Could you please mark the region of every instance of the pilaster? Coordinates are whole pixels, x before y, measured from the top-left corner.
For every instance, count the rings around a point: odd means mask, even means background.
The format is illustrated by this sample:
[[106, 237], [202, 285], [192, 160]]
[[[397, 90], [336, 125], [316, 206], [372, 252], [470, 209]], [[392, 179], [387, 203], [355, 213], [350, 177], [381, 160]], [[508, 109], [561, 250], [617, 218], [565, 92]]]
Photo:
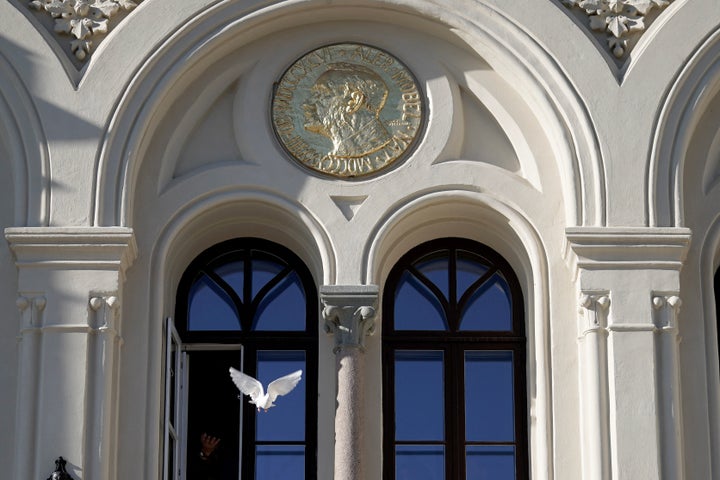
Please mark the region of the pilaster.
[[15, 457], [15, 479], [44, 478], [52, 468], [54, 460], [61, 456], [67, 460], [67, 468], [75, 479], [114, 479], [117, 411], [119, 348], [122, 342], [119, 310], [125, 271], [136, 255], [133, 231], [126, 228], [9, 228], [4, 230], [18, 269], [19, 346], [18, 405], [16, 430], [18, 434]]
[[335, 462], [334, 479], [363, 480], [363, 431], [362, 426], [364, 398], [364, 337], [374, 332], [374, 321], [378, 297], [378, 287], [373, 285], [360, 285], [358, 286], [323, 286], [320, 290], [324, 318], [327, 332], [334, 334], [336, 362], [337, 388], [337, 403], [335, 419]]
[[580, 367], [581, 435], [583, 474], [583, 479], [605, 480], [610, 478], [610, 460], [608, 422], [607, 336], [607, 319], [611, 300], [607, 291], [582, 291], [579, 299], [578, 336], [579, 363]]
[[682, 479], [682, 442], [679, 417], [680, 406], [677, 339], [677, 314], [679, 306], [679, 275], [690, 241], [690, 230], [678, 228], [573, 228], [567, 230], [568, 256], [579, 292], [578, 348], [580, 380], [583, 479], [607, 479], [664, 478]]

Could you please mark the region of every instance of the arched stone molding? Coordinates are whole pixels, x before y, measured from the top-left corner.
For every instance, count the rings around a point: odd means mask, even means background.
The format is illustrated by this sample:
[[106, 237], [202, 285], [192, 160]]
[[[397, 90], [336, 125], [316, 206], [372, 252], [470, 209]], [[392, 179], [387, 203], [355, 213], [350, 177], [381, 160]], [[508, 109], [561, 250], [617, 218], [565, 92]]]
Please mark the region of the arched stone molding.
[[401, 256], [414, 246], [432, 239], [453, 236], [468, 238], [485, 244], [496, 250], [510, 263], [518, 277], [524, 294], [526, 326], [528, 340], [527, 365], [530, 438], [531, 478], [554, 479], [553, 447], [554, 443], [552, 405], [552, 364], [549, 346], [551, 337], [549, 276], [548, 255], [541, 235], [526, 216], [516, 208], [483, 193], [457, 190], [447, 190], [427, 193], [405, 200], [388, 211], [369, 239], [364, 251], [365, 283], [382, 285], [389, 271]]
[[47, 142], [34, 104], [19, 73], [15, 70], [10, 60], [0, 53], [0, 116], [0, 144], [5, 146], [12, 171], [12, 183], [14, 191], [14, 226], [47, 226], [49, 217], [50, 173], [49, 156], [47, 150]]
[[[525, 102], [538, 114], [537, 131], [524, 134], [543, 135], [551, 148], [546, 154], [555, 162], [560, 173], [567, 225], [602, 225], [605, 220], [605, 194], [604, 171], [593, 126], [582, 100], [552, 57], [529, 35], [494, 7], [484, 4], [477, 5], [478, 15], [474, 20], [467, 19], [459, 7], [426, 1], [416, 2], [411, 6], [402, 2], [390, 1], [368, 5], [358, 1], [337, 6], [318, 1], [304, 2], [286, 1], [249, 12], [240, 1], [222, 3], [198, 13], [192, 20], [177, 28], [146, 60], [129, 83], [107, 127], [96, 169], [93, 212], [94, 225], [131, 225], [137, 173], [158, 122], [199, 72], [251, 42], [296, 26], [352, 18], [357, 21], [376, 21], [379, 17], [389, 24], [401, 19], [411, 25], [431, 28], [453, 38], [455, 42], [487, 61], [501, 76], [519, 86]], [[362, 39], [360, 34], [338, 35], [335, 40]], [[424, 18], [439, 18], [442, 22], [429, 22]]]
[[686, 226], [692, 230], [693, 242], [681, 274], [681, 295], [684, 301], [677, 328], [683, 339], [679, 349], [679, 365], [682, 389], [685, 472], [686, 478], [713, 478], [720, 474], [720, 463], [714, 454], [720, 446], [720, 373], [718, 354], [718, 339], [713, 278], [720, 261], [720, 185], [718, 181], [720, 170], [720, 60], [720, 28], [715, 28], [688, 61], [669, 90], [666, 102], [660, 114], [655, 135], [648, 179], [650, 221], [657, 225]]
[[[714, 181], [717, 171], [706, 171], [708, 155], [720, 155], [720, 140], [717, 135], [720, 118], [716, 112], [711, 120], [705, 117], [711, 110], [711, 106], [719, 101], [720, 83], [720, 29], [715, 29], [686, 63], [667, 93], [665, 102], [659, 113], [649, 163], [646, 185], [648, 194], [647, 207], [650, 226], [687, 226], [684, 183], [689, 169], [700, 169], [698, 177], [703, 176], [702, 190], [706, 193], [718, 183]], [[697, 135], [711, 136], [702, 140], [705, 147], [702, 151], [692, 144]], [[696, 184], [693, 189], [700, 190]]]
[[[691, 325], [696, 331], [683, 333], [684, 338], [691, 336], [699, 338], [703, 348], [704, 365], [702, 370], [685, 366], [681, 363], [681, 371], [684, 383], [689, 383], [696, 379], [703, 379], [706, 395], [702, 402], [694, 405], [685, 411], [685, 417], [691, 417], [684, 427], [687, 432], [697, 431], [705, 428], [709, 429], [702, 435], [696, 435], [703, 439], [699, 445], [688, 445], [685, 450], [690, 454], [692, 448], [707, 449], [707, 465], [703, 464], [700, 468], [689, 459], [686, 462], [686, 468], [698, 468], [697, 473], [714, 479], [720, 471], [720, 461], [714, 453], [720, 446], [720, 364], [716, 310], [716, 301], [713, 286], [715, 272], [720, 266], [720, 211], [704, 232], [693, 231], [697, 247], [691, 252], [688, 264], [690, 272], [695, 272], [695, 276], [688, 273], [683, 276], [683, 289], [690, 298], [684, 302], [683, 313], [688, 314], [687, 323], [693, 322], [694, 318], [702, 319], [701, 325]], [[680, 333], [687, 327], [680, 319]], [[686, 442], [693, 442], [693, 436], [686, 435]], [[682, 358], [687, 366], [687, 353]]]
[[336, 267], [335, 252], [323, 225], [297, 201], [285, 198], [276, 193], [259, 190], [239, 189], [209, 193], [207, 197], [198, 197], [179, 208], [161, 231], [153, 248], [153, 262], [162, 262], [152, 271], [163, 272], [163, 278], [171, 279], [176, 283], [167, 286], [172, 298], [170, 305], [174, 304], [175, 287], [188, 264], [205, 249], [224, 240], [239, 237], [255, 237], [267, 239], [283, 245], [297, 254], [306, 264], [315, 278], [318, 285], [334, 283]]
[[[180, 205], [165, 224], [150, 232], [138, 231], [138, 242], [141, 249], [144, 244], [149, 255], [142, 272], [134, 271], [132, 281], [142, 282], [141, 290], [147, 290], [147, 300], [139, 303], [140, 315], [149, 321], [135, 322], [134, 328], [142, 330], [141, 336], [146, 337], [149, 348], [146, 352], [149, 357], [140, 363], [146, 374], [147, 396], [131, 400], [141, 403], [143, 408], [147, 408], [144, 438], [134, 440], [143, 442], [147, 451], [160, 452], [161, 399], [162, 341], [163, 318], [174, 315], [176, 289], [181, 276], [190, 262], [205, 249], [224, 240], [239, 237], [256, 237], [274, 241], [291, 249], [304, 261], [313, 275], [317, 285], [334, 282], [335, 252], [323, 227], [299, 202], [265, 191], [234, 190], [213, 192], [204, 197], [199, 197]], [[157, 478], [161, 469], [159, 455], [148, 455], [143, 466], [145, 478]], [[321, 363], [320, 368], [330, 371], [333, 367]], [[332, 450], [332, 442], [318, 447]], [[329, 351], [332, 347], [331, 342], [327, 342]], [[333, 412], [329, 406], [326, 411]]]

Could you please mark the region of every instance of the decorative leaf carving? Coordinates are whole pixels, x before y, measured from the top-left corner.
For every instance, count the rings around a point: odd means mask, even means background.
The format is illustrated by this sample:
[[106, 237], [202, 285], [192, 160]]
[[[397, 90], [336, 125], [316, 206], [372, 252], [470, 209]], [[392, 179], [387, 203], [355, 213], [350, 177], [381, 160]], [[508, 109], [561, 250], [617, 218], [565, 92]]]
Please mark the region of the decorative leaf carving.
[[84, 60], [92, 51], [94, 46], [92, 40], [93, 35], [104, 34], [108, 32], [109, 24], [108, 20], [122, 10], [127, 11], [131, 10], [137, 6], [137, 2], [132, 0], [31, 0], [28, 4], [31, 8], [49, 13], [55, 20], [54, 30], [59, 33], [70, 35], [74, 37], [70, 44], [71, 51], [80, 60]]
[[660, 10], [668, 6], [674, 0], [563, 0], [564, 4], [570, 8], [576, 8], [582, 10], [588, 17], [589, 25], [592, 30], [608, 34], [607, 42], [610, 49], [617, 58], [622, 57], [627, 51], [628, 39], [633, 33], [645, 31], [646, 25], [645, 16], [655, 8]]

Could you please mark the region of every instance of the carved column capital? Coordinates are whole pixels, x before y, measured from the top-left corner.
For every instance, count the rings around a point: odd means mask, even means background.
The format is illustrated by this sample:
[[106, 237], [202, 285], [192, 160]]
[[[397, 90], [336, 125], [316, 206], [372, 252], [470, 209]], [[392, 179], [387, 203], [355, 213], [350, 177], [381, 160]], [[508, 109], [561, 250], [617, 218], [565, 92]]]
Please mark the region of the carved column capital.
[[676, 331], [679, 312], [683, 302], [677, 294], [672, 293], [670, 294], [653, 294], [652, 303], [655, 314], [654, 322], [656, 327], [661, 331]]
[[602, 330], [606, 328], [609, 309], [611, 302], [609, 292], [582, 292], [579, 298], [579, 316], [578, 333], [580, 337], [590, 332]]
[[20, 312], [21, 318], [20, 330], [21, 334], [28, 330], [40, 328], [42, 325], [42, 315], [47, 303], [45, 296], [37, 293], [27, 293], [25, 294], [20, 294], [16, 300], [16, 306]]
[[119, 300], [116, 294], [103, 295], [91, 296], [89, 300], [89, 306], [92, 312], [88, 322], [92, 331], [97, 332], [114, 332], [117, 336], [119, 328], [117, 324], [118, 320]]
[[378, 297], [378, 287], [374, 285], [343, 286], [321, 286], [320, 295], [323, 306], [322, 314], [325, 321], [325, 332], [335, 334], [335, 353], [343, 348], [355, 348], [364, 349], [364, 336], [373, 334], [375, 329], [375, 316]]

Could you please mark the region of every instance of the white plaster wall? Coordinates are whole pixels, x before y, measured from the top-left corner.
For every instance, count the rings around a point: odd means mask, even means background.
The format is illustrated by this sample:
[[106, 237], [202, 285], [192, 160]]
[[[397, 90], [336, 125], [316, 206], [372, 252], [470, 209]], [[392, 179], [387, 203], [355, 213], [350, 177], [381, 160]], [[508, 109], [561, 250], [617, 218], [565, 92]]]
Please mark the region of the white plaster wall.
[[[17, 358], [18, 354], [17, 339], [19, 324], [15, 303], [17, 288], [17, 273], [12, 256], [7, 244], [1, 244], [0, 249], [0, 311], [4, 312], [0, 319], [0, 383], [3, 387], [0, 393], [0, 431], [5, 432], [9, 439], [15, 437], [15, 413], [17, 389], [18, 362]], [[9, 159], [9, 150], [1, 128], [0, 130], [0, 169], [6, 173], [0, 180], [0, 224], [5, 225], [12, 224], [14, 216], [14, 188], [11, 173], [13, 169]], [[6, 465], [12, 465], [14, 453], [12, 442], [3, 441], [0, 453], [0, 463]]]
[[[720, 161], [718, 77], [698, 79], [696, 91], [710, 92], [688, 122], [672, 122], [685, 98], [672, 90], [701, 76], [691, 60], [720, 24], [717, 0], [675, 0], [641, 39], [623, 68], [617, 68], [559, 1], [280, 1], [144, 1], [101, 45], [81, 73], [68, 69], [50, 35], [36, 28], [22, 1], [0, 2], [0, 60], [9, 66], [0, 75], [0, 90], [21, 133], [0, 140], [0, 163], [25, 166], [26, 181], [0, 177], [0, 226], [132, 226], [140, 254], [128, 274], [123, 298], [117, 478], [156, 478], [159, 466], [161, 320], [174, 309], [174, 290], [185, 265], [205, 247], [234, 236], [259, 235], [291, 247], [307, 262], [318, 284], [380, 284], [394, 261], [411, 246], [438, 236], [459, 235], [485, 242], [508, 258], [523, 283], [528, 321], [528, 367], [533, 478], [580, 479], [582, 453], [577, 311], [578, 283], [565, 259], [565, 227], [688, 226], [694, 236], [681, 276], [680, 354], [685, 478], [718, 478], [717, 451], [720, 441], [720, 385], [711, 276], [718, 262], [718, 189], [714, 181]], [[423, 142], [405, 163], [374, 179], [345, 182], [325, 180], [291, 163], [274, 142], [266, 118], [270, 85], [295, 58], [320, 44], [353, 40], [380, 46], [401, 58], [419, 78], [428, 96], [431, 116]], [[0, 401], [0, 432], [13, 431], [17, 364], [15, 358], [17, 273], [7, 247], [0, 249], [0, 304], [8, 314], [0, 327]], [[334, 389], [332, 340], [321, 335], [319, 422], [319, 478], [331, 478]], [[379, 479], [381, 426], [380, 411], [380, 334], [367, 341], [367, 473]], [[594, 288], [646, 294], [637, 284], [653, 285], [652, 274], [615, 269], [591, 277]], [[628, 317], [646, 318], [649, 304], [620, 301]], [[684, 189], [676, 195], [671, 170], [684, 157]], [[12, 464], [12, 445], [0, 439], [0, 465]], [[686, 152], [665, 148], [663, 143], [676, 137], [688, 138]], [[350, 205], [359, 205], [351, 220], [342, 211]]]
[[[555, 368], [574, 369], [575, 330], [552, 329], [550, 319], [572, 318], [574, 291], [561, 253], [564, 239], [563, 190], [548, 134], [528, 104], [533, 97], [496, 72], [479, 53], [441, 25], [398, 14], [386, 16], [383, 22], [362, 21], [351, 23], [296, 19], [303, 26], [268, 34], [246, 44], [224, 45], [227, 55], [210, 54], [184, 66], [181, 85], [166, 93], [163, 113], [144, 129], [132, 213], [140, 254], [128, 276], [126, 314], [137, 328], [124, 324], [126, 371], [121, 383], [121, 411], [147, 411], [147, 423], [139, 416], [121, 428], [120, 456], [129, 458], [144, 449], [154, 450], [158, 437], [160, 349], [160, 319], [173, 311], [175, 286], [186, 264], [206, 247], [233, 236], [261, 236], [290, 246], [305, 259], [320, 284], [382, 283], [392, 263], [411, 246], [436, 237], [457, 235], [477, 239], [499, 250], [514, 264], [525, 286], [532, 361], [529, 368], [535, 474], [540, 479], [552, 473], [554, 436], [574, 449], [558, 467], [560, 476], [577, 475], [577, 393], [552, 397], [550, 372]], [[416, 75], [427, 93], [431, 115], [424, 140], [407, 162], [372, 180], [332, 181], [309, 173], [291, 162], [274, 142], [267, 115], [271, 84], [296, 57], [318, 45], [344, 39], [362, 41], [372, 31], [372, 44], [389, 50], [402, 59]], [[332, 469], [333, 393], [335, 389], [331, 338], [321, 337], [319, 477], [329, 479]], [[380, 334], [367, 341], [368, 390], [366, 412], [380, 412]], [[370, 413], [366, 419], [368, 476], [380, 477], [381, 417]], [[575, 375], [567, 375], [553, 381], [563, 392], [578, 392]], [[120, 461], [123, 476], [137, 475], [140, 465]], [[135, 430], [148, 432], [144, 447], [126, 432]], [[340, 207], [346, 201], [360, 204], [350, 219]], [[201, 134], [213, 131], [210, 151]], [[485, 142], [478, 143], [474, 132], [482, 127]], [[344, 10], [358, 15], [373, 16], [359, 9]], [[421, 57], [415, 47], [420, 41], [426, 46]], [[149, 366], [147, 377], [138, 374], [142, 365]], [[158, 469], [151, 459], [145, 475]], [[545, 298], [559, 298], [549, 308]], [[549, 343], [555, 345], [551, 365]], [[550, 411], [564, 412], [554, 419]]]
[[719, 467], [715, 453], [718, 447], [719, 398], [717, 330], [715, 315], [715, 302], [713, 288], [713, 277], [720, 263], [720, 242], [718, 236], [718, 220], [720, 216], [720, 189], [715, 181], [719, 157], [716, 145], [720, 124], [720, 95], [715, 95], [708, 103], [707, 109], [697, 113], [699, 122], [690, 139], [690, 147], [684, 160], [683, 179], [685, 195], [684, 216], [688, 226], [692, 227], [694, 240], [682, 275], [684, 304], [681, 319], [684, 402], [695, 407], [686, 410], [686, 426], [684, 434], [687, 442], [687, 467], [689, 472], [697, 476], [708, 476], [710, 472], [717, 472]]

